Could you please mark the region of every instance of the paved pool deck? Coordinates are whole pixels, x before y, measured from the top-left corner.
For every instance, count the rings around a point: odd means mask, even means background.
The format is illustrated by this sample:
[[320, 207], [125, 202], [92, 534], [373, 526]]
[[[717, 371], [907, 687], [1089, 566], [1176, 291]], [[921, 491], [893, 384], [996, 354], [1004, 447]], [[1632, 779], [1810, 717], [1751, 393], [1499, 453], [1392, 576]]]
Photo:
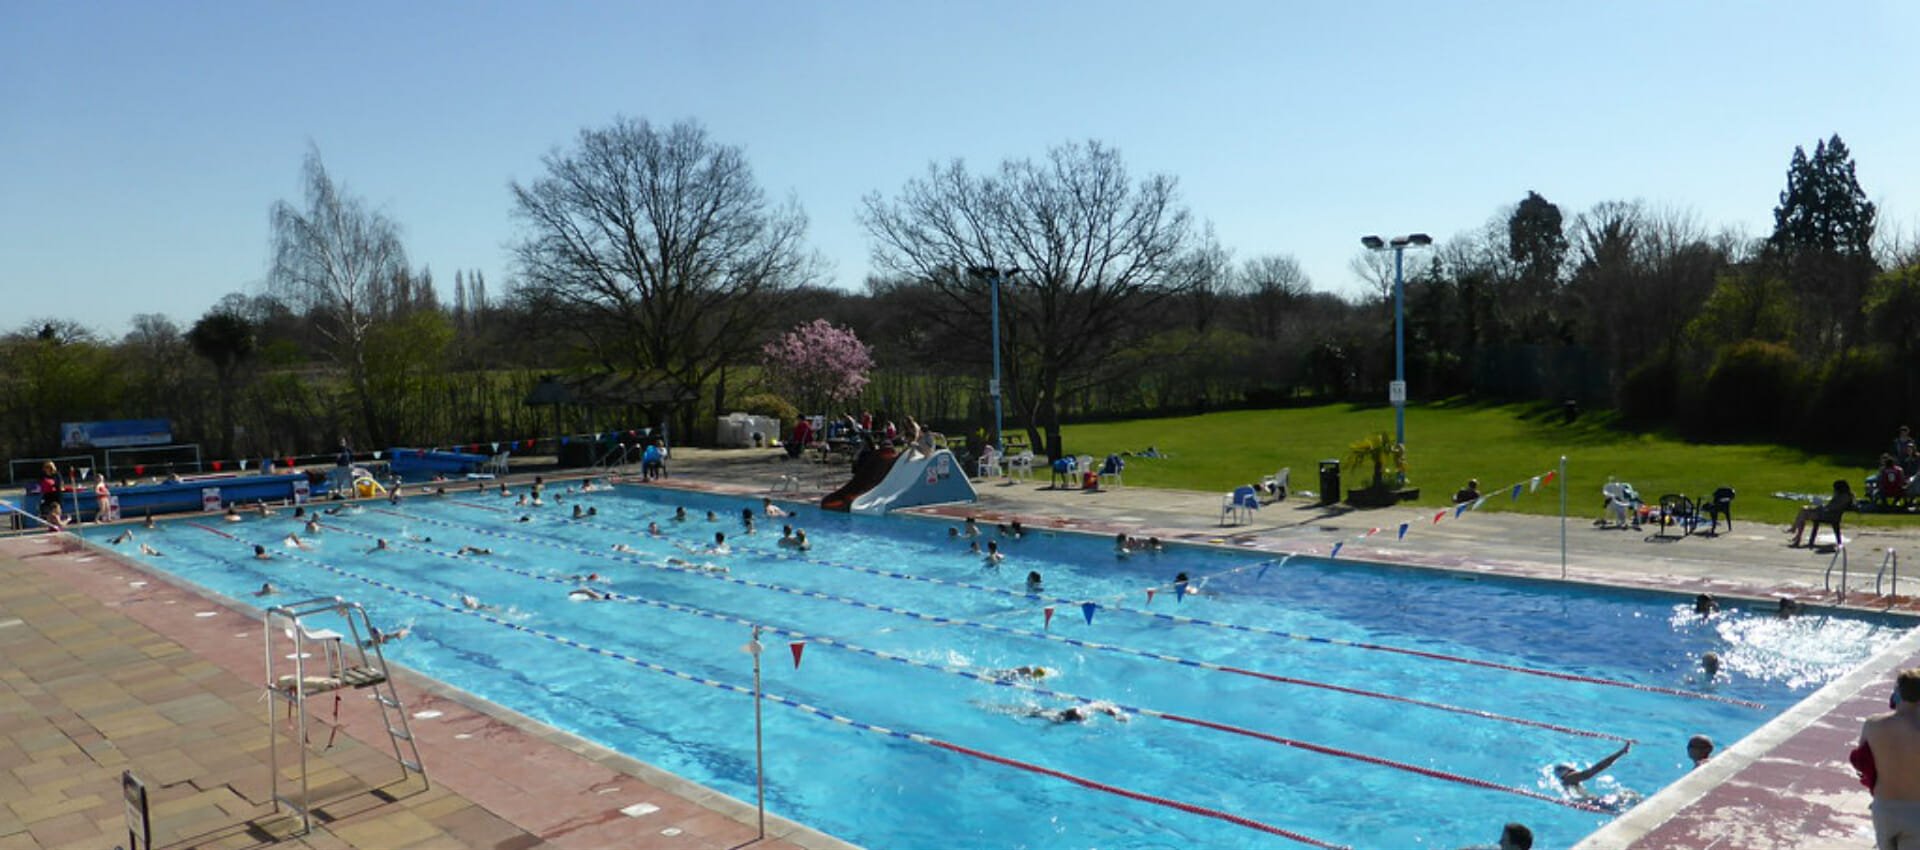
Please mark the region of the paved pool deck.
[[[208, 597], [105, 553], [39, 535], [0, 541], [0, 850], [111, 846], [125, 842], [119, 773], [130, 768], [146, 780], [153, 799], [156, 847], [467, 848], [842, 848], [833, 838], [772, 817], [762, 842], [750, 807], [405, 671], [396, 679], [413, 721], [433, 784], [401, 780], [376, 711], [362, 700], [344, 700], [338, 740], [315, 757], [316, 830], [295, 837], [292, 818], [273, 812], [267, 793], [267, 719], [261, 691], [259, 612], [243, 601]], [[1732, 532], [1662, 541], [1645, 531], [1599, 530], [1578, 507], [1564, 534], [1559, 519], [1478, 511], [1433, 522], [1435, 509], [1344, 510], [1294, 499], [1265, 506], [1243, 524], [1222, 524], [1221, 494], [1123, 487], [1098, 491], [1050, 489], [1044, 476], [1032, 480], [983, 482], [978, 504], [915, 510], [935, 521], [1020, 521], [1029, 527], [1107, 535], [1120, 532], [1262, 552], [1326, 554], [1338, 542], [1341, 557], [1478, 573], [1699, 593], [1765, 606], [1786, 595], [1811, 606], [1919, 614], [1911, 578], [1876, 595], [1875, 576], [1887, 551], [1920, 545], [1920, 531], [1849, 529], [1844, 594], [1831, 552], [1787, 548], [1780, 527], [1738, 522]], [[1920, 665], [1920, 630], [1583, 842], [1582, 848], [1870, 848], [1869, 796], [1844, 763], [1862, 719], [1883, 705], [1894, 670]], [[680, 449], [662, 486], [803, 501], [817, 498], [837, 475], [768, 451]], [[1558, 498], [1551, 484], [1522, 498]], [[1566, 846], [1567, 840], [1541, 835], [1540, 847]], [[1598, 492], [1576, 476], [1574, 493]]]

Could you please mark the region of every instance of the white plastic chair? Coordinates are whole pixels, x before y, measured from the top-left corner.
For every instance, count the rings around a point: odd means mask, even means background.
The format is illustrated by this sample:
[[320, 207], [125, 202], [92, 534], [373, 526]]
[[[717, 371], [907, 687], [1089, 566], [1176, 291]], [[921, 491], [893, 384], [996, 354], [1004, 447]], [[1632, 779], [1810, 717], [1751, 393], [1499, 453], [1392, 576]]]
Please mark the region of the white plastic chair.
[[1258, 492], [1252, 485], [1243, 485], [1223, 497], [1222, 506], [1221, 524], [1226, 525], [1230, 517], [1237, 523], [1251, 522], [1253, 512], [1257, 511], [1260, 507]]
[[984, 478], [1001, 476], [1006, 474], [1002, 456], [993, 446], [989, 445], [983, 449], [977, 464], [976, 477]]
[[1610, 521], [1618, 527], [1625, 528], [1633, 521], [1637, 506], [1638, 498], [1631, 485], [1615, 481], [1610, 481], [1601, 489], [1606, 499], [1604, 523]]
[[1286, 499], [1290, 491], [1290, 467], [1283, 467], [1274, 474], [1263, 478], [1260, 485], [1260, 490], [1268, 494], [1273, 501], [1281, 501]]
[[498, 476], [502, 476], [508, 474], [510, 463], [510, 451], [503, 450], [490, 457], [486, 464], [487, 471]]
[[1008, 459], [1007, 464], [1007, 470], [1009, 477], [1018, 477], [1024, 479], [1031, 479], [1033, 474], [1034, 455], [1029, 449]]
[[1102, 464], [1099, 473], [1100, 484], [1104, 488], [1113, 485], [1124, 485], [1123, 476], [1125, 461], [1118, 454], [1110, 454]]

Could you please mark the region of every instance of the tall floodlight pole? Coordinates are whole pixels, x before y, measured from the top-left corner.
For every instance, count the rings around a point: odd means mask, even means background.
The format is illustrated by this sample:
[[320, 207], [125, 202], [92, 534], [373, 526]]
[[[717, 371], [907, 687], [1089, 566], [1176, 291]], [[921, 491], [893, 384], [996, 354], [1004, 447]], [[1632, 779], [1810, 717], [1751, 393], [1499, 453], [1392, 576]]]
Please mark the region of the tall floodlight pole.
[[1003, 270], [996, 267], [984, 266], [969, 266], [969, 274], [989, 280], [990, 286], [991, 336], [993, 376], [989, 388], [994, 410], [993, 446], [997, 452], [1003, 452], [1003, 413], [1001, 383], [1000, 315], [999, 298], [1002, 280], [1020, 273], [1022, 269], [1015, 267]]
[[1432, 238], [1424, 233], [1415, 233], [1385, 241], [1373, 234], [1362, 238], [1362, 244], [1370, 250], [1392, 250], [1394, 259], [1395, 374], [1395, 378], [1390, 388], [1390, 400], [1396, 411], [1396, 443], [1405, 446], [1405, 415], [1406, 389], [1404, 359], [1404, 292], [1403, 253], [1409, 246], [1422, 247], [1431, 245]]

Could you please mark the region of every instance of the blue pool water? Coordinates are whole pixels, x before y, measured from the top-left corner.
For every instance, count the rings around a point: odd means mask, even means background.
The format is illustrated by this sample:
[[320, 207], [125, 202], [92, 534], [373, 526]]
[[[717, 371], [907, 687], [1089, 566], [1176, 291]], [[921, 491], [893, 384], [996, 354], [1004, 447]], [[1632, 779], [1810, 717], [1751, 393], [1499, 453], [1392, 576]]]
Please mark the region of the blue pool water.
[[[870, 848], [1084, 848], [1353, 846], [1450, 848], [1487, 841], [1509, 819], [1530, 824], [1543, 847], [1568, 847], [1612, 816], [1575, 807], [1551, 775], [1553, 763], [1591, 764], [1630, 738], [1640, 743], [1589, 790], [1651, 794], [1686, 772], [1685, 738], [1705, 732], [1725, 747], [1899, 636], [1898, 621], [1731, 610], [1704, 621], [1679, 597], [1185, 547], [1118, 559], [1109, 540], [1030, 530], [1024, 539], [997, 538], [1008, 560], [991, 569], [940, 521], [850, 517], [801, 506], [795, 520], [759, 519], [759, 533], [743, 535], [740, 514], [759, 500], [621, 487], [525, 509], [490, 493], [414, 499], [331, 515], [307, 551], [280, 542], [301, 527], [288, 513], [230, 524], [173, 522], [140, 536], [164, 557], [130, 556], [237, 599], [271, 580], [287, 599], [336, 594], [363, 603], [382, 627], [412, 626], [410, 637], [387, 647], [391, 660], [749, 802], [755, 791], [749, 623], [763, 624], [767, 785], [769, 810]], [[1106, 701], [1126, 715], [1062, 723], [1043, 715], [1090, 700]], [[806, 528], [815, 548], [803, 553], [775, 545], [782, 522]], [[567, 593], [591, 572], [611, 601], [571, 601]], [[1720, 680], [1701, 682], [1696, 659], [1710, 649], [1726, 660]], [[1034, 664], [1056, 672], [1036, 682], [996, 679], [996, 672]], [[725, 532], [732, 554], [687, 552]], [[1199, 592], [1181, 598], [1170, 584], [1183, 571]], [[1028, 571], [1042, 572], [1044, 591], [1026, 593]], [[595, 507], [598, 517], [571, 519], [573, 504]], [[250, 557], [255, 542], [277, 553], [271, 562]], [[455, 555], [460, 546], [490, 547], [492, 555]], [[463, 608], [466, 593], [489, 609]], [[805, 645], [797, 670], [789, 646]]]

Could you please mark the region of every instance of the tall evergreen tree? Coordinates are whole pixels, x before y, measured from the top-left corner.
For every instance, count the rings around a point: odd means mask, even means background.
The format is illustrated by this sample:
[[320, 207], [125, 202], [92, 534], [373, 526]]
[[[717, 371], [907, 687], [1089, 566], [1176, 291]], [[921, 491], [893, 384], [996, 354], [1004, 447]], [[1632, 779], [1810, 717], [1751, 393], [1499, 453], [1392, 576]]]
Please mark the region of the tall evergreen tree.
[[1785, 279], [1799, 302], [1801, 346], [1818, 355], [1828, 355], [1859, 339], [1862, 328], [1862, 307], [1868, 284], [1878, 270], [1870, 250], [1878, 213], [1859, 184], [1850, 151], [1837, 134], [1818, 145], [1810, 158], [1797, 146], [1789, 166], [1787, 185], [1774, 212], [1775, 227], [1765, 246], [1772, 271]]

